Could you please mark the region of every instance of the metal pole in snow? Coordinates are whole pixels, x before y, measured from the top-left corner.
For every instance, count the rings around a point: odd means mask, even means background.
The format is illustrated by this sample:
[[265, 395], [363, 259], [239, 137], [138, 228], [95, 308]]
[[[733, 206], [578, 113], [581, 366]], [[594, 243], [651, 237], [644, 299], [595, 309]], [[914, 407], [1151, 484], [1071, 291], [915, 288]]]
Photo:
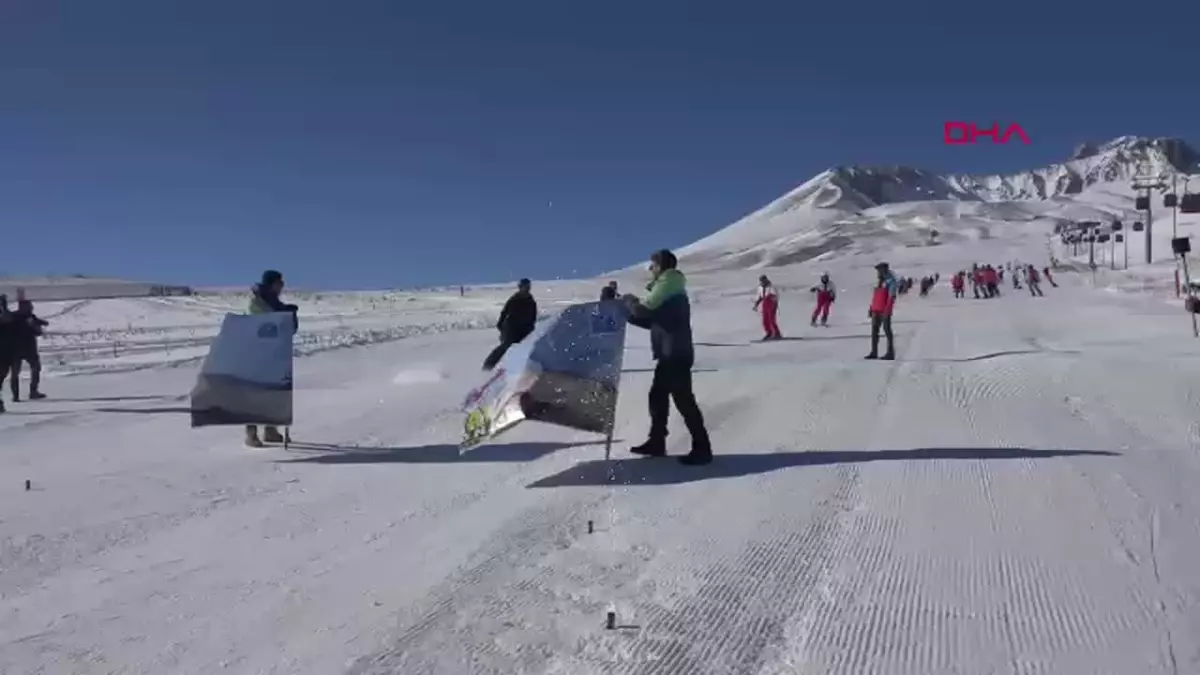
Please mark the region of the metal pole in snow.
[[[1191, 304], [1196, 302], [1195, 295], [1191, 283], [1185, 254], [1180, 254], [1180, 260], [1188, 290], [1188, 298], [1192, 301]], [[1200, 326], [1198, 326], [1196, 312], [1190, 312], [1192, 319], [1194, 337], [1200, 337]]]

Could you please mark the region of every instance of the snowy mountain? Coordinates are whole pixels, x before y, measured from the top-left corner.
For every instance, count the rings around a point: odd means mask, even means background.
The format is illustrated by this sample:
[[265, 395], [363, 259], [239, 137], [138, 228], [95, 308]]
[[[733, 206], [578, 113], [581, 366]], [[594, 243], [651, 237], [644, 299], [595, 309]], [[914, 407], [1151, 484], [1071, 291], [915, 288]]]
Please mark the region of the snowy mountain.
[[928, 244], [932, 230], [937, 230], [940, 240], [991, 238], [994, 228], [1023, 223], [1049, 226], [1061, 219], [1082, 219], [1129, 215], [1129, 182], [1135, 175], [1160, 174], [1186, 176], [1200, 168], [1200, 154], [1180, 139], [1124, 136], [1100, 145], [1082, 144], [1066, 161], [1043, 168], [1007, 175], [941, 175], [913, 167], [836, 167], [826, 170], [763, 208], [712, 235], [679, 250], [691, 268], [730, 269], [776, 266], [827, 258], [847, 251]]

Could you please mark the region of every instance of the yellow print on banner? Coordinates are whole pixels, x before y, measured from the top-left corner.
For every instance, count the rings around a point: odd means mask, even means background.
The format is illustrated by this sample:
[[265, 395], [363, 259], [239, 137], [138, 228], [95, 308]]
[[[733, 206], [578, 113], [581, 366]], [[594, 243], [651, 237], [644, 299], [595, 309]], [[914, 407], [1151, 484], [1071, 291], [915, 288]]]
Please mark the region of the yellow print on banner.
[[463, 439], [461, 444], [464, 448], [476, 445], [489, 437], [491, 429], [491, 421], [485, 409], [481, 407], [470, 412], [467, 416], [464, 422], [464, 430]]

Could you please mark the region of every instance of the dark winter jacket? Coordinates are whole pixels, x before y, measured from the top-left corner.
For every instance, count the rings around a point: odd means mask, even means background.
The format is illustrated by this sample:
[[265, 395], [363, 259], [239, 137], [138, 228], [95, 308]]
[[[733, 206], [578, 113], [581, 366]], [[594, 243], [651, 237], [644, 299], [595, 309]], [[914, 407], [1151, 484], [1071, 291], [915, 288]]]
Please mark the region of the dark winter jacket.
[[37, 354], [37, 339], [42, 333], [43, 328], [50, 323], [38, 317], [29, 309], [20, 309], [16, 312], [11, 313], [11, 323], [10, 332], [12, 344], [12, 353], [18, 356]]
[[249, 314], [261, 314], [275, 312], [288, 312], [293, 314], [295, 326], [298, 331], [298, 309], [297, 305], [283, 303], [277, 295], [260, 284], [256, 284], [252, 289], [252, 295], [249, 307]]
[[16, 333], [16, 328], [14, 321], [13, 314], [5, 309], [0, 309], [0, 368], [6, 368], [15, 351]]
[[511, 296], [504, 306], [497, 323], [497, 327], [500, 331], [502, 340], [513, 343], [518, 343], [532, 333], [536, 325], [538, 311], [537, 304], [532, 294], [519, 291]]
[[691, 368], [694, 363], [694, 347], [690, 316], [690, 304], [686, 290], [686, 280], [682, 272], [676, 269], [664, 270], [654, 281], [646, 298], [632, 305], [629, 323], [650, 331], [652, 353], [655, 360], [674, 363]]

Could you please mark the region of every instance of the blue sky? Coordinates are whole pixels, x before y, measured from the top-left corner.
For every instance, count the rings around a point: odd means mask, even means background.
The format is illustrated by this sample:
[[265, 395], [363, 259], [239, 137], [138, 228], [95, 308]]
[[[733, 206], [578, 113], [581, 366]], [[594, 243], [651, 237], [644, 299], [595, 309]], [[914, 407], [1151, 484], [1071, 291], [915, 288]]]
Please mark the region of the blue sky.
[[[1199, 141], [1200, 88], [1191, 83], [1200, 50], [1191, 32], [1200, 22], [1200, 2], [1162, 2], [1141, 38], [1123, 8], [1106, 0], [1036, 3], [771, 2], [402, 0], [163, 2], [159, 0], [6, 0], [0, 3], [0, 247], [0, 274], [78, 273], [196, 284], [251, 282], [264, 267], [280, 268], [294, 287], [367, 288], [588, 275], [640, 261], [653, 249], [683, 245], [721, 228], [832, 164], [910, 164], [943, 171], [1008, 171], [1062, 160], [1077, 142], [1126, 135], [1175, 135]], [[1033, 143], [944, 147], [941, 126], [946, 119], [1017, 121]]]

